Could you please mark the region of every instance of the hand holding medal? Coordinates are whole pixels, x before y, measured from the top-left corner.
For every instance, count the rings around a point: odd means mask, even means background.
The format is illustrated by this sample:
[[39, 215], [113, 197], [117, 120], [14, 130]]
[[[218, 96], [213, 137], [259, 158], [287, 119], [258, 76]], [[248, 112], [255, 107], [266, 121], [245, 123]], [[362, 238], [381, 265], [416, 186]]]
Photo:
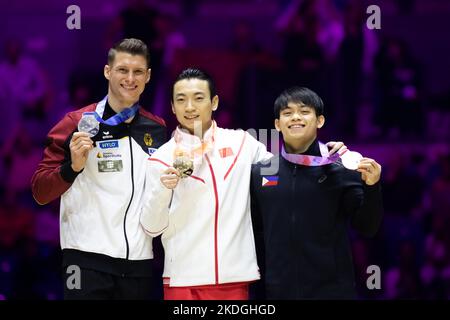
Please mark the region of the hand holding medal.
[[180, 174], [178, 170], [173, 167], [168, 167], [162, 174], [160, 178], [161, 183], [167, 188], [170, 189], [174, 189], [177, 185], [180, 178]]
[[78, 131], [80, 132], [75, 132], [72, 137], [70, 142], [69, 147], [71, 154], [71, 166], [74, 172], [79, 172], [84, 169], [89, 153], [89, 151], [93, 149], [93, 141], [90, 139], [99, 133], [99, 123], [95, 117], [95, 112], [84, 112], [78, 124]]
[[381, 166], [374, 159], [368, 158], [363, 157], [360, 153], [353, 151], [346, 151], [340, 156], [342, 163], [344, 167], [350, 170], [356, 170], [362, 174], [361, 177], [364, 182], [368, 185], [373, 185], [380, 180], [381, 172]]
[[83, 170], [86, 164], [89, 155], [89, 151], [93, 149], [93, 142], [90, 137], [88, 133], [84, 132], [75, 132], [72, 137], [69, 144], [71, 166], [74, 172], [79, 172]]
[[174, 189], [177, 185], [180, 179], [181, 178], [185, 178], [189, 176], [193, 173], [193, 161], [187, 156], [182, 152], [175, 152], [175, 159], [172, 167], [166, 169], [161, 176], [160, 181], [166, 188], [170, 189]]
[[377, 163], [374, 159], [368, 158], [362, 158], [359, 162], [358, 164], [357, 171], [361, 172], [361, 176], [362, 180], [367, 184], [365, 185], [373, 185], [377, 183], [380, 179], [381, 175], [381, 165]]
[[[291, 154], [287, 153], [283, 144], [281, 155], [288, 161], [297, 164], [307, 166], [321, 166], [331, 164], [341, 158], [342, 165], [349, 170], [356, 170], [362, 174], [361, 179], [368, 185], [373, 185], [379, 181], [381, 174], [381, 167], [375, 160], [368, 158], [364, 158], [360, 153], [353, 151], [349, 151], [343, 143], [339, 142], [332, 142], [334, 152], [332, 154], [328, 152], [327, 146], [319, 141], [319, 145], [321, 156], [315, 156], [300, 154]], [[334, 151], [339, 150], [338, 153]], [[331, 146], [330, 143], [327, 144]]]

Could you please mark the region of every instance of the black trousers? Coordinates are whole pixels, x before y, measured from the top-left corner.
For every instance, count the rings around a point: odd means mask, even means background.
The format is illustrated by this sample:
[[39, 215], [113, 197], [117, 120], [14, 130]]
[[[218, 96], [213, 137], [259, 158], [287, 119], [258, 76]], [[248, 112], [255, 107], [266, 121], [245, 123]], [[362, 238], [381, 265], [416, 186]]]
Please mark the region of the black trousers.
[[148, 300], [152, 299], [152, 294], [153, 282], [151, 276], [143, 277], [123, 276], [82, 268], [79, 271], [79, 283], [74, 280], [74, 274], [68, 273], [66, 268], [63, 268], [64, 292], [64, 300]]

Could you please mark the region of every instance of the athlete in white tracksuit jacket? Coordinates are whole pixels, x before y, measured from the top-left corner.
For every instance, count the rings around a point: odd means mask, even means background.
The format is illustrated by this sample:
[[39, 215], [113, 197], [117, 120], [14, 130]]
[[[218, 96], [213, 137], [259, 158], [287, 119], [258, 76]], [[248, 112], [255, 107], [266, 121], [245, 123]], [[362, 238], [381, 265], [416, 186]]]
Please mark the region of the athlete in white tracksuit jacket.
[[174, 137], [155, 152], [149, 160], [146, 191], [147, 200], [141, 218], [142, 225], [150, 235], [155, 236], [162, 233], [162, 241], [165, 251], [164, 278], [167, 278], [170, 286], [191, 286], [253, 281], [260, 278], [257, 262], [251, 221], [249, 185], [251, 169], [251, 164], [272, 157], [271, 153], [267, 152], [264, 145], [242, 130], [230, 130], [217, 128], [213, 121], [212, 127], [204, 134], [204, 140], [210, 140], [212, 145], [208, 151], [194, 161], [194, 170], [192, 176], [180, 180], [177, 186], [173, 191], [165, 187], [160, 181], [161, 174], [173, 164], [175, 150], [180, 143], [193, 149], [202, 143], [199, 138], [184, 132], [178, 128]]
[[[212, 79], [205, 73], [197, 69], [186, 69], [179, 75], [173, 87], [172, 102], [172, 109], [177, 118], [179, 125], [172, 139], [157, 150], [149, 159], [143, 209], [140, 220], [144, 230], [153, 237], [162, 233], [162, 242], [165, 250], [164, 279], [165, 288], [164, 293], [165, 299], [248, 299], [248, 283], [260, 278], [257, 262], [250, 212], [250, 196], [249, 189], [251, 164], [272, 157], [264, 145], [242, 130], [229, 130], [218, 128], [212, 117], [212, 112], [218, 108], [218, 99]], [[178, 179], [179, 172], [172, 167], [175, 157], [181, 152], [190, 157], [194, 163], [193, 175], [183, 179]], [[228, 283], [237, 287], [238, 295], [230, 289]], [[192, 293], [200, 287], [205, 291]]]

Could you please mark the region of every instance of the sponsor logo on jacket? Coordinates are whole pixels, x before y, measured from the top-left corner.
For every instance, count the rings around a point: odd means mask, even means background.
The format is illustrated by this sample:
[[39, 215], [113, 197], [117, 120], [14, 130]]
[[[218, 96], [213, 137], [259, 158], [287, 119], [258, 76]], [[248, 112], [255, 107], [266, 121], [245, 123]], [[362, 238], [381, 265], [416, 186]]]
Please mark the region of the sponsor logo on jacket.
[[113, 140], [109, 141], [99, 142], [99, 147], [102, 149], [108, 149], [117, 148], [119, 147], [119, 143], [118, 140]]
[[103, 134], [102, 139], [109, 139], [113, 138], [113, 136], [112, 134], [111, 136], [109, 131], [103, 131], [104, 136]]
[[150, 156], [158, 149], [155, 148], [148, 148], [148, 152]]

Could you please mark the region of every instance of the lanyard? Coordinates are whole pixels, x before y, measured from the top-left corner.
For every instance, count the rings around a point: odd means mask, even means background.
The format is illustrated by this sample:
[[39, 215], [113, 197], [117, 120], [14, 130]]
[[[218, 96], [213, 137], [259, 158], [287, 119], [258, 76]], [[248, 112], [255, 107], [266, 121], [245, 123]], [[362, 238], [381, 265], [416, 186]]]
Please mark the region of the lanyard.
[[[84, 114], [93, 114], [96, 120], [101, 123], [111, 126], [115, 126], [125, 121], [136, 114], [140, 106], [138, 102], [136, 102], [132, 107], [128, 108], [127, 108], [106, 120], [102, 119], [97, 112], [87, 112]], [[106, 106], [107, 96], [105, 96], [102, 101], [99, 102], [97, 108], [101, 109], [99, 110], [104, 110], [105, 104]]]
[[216, 128], [216, 124], [213, 120], [211, 128], [205, 133], [203, 141], [195, 136], [191, 135], [181, 132], [181, 129], [177, 127], [174, 138], [176, 143], [176, 147], [174, 151], [174, 157], [177, 157], [183, 155], [188, 157], [192, 159], [201, 159], [203, 156], [205, 154], [212, 150], [214, 146], [214, 139]]

